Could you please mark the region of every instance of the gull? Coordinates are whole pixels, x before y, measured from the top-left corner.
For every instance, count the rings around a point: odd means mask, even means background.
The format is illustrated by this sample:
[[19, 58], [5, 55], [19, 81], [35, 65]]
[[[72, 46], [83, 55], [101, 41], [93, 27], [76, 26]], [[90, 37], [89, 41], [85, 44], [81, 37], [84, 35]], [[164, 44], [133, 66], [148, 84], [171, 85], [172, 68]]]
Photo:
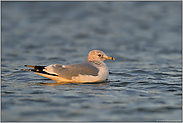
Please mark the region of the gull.
[[107, 80], [109, 72], [108, 71], [107, 65], [104, 62], [106, 59], [115, 60], [114, 58], [106, 55], [103, 51], [99, 50], [93, 50], [89, 52], [87, 60], [89, 60], [85, 63], [74, 64], [68, 65], [56, 64], [52, 64], [48, 66], [40, 66], [24, 65], [27, 67], [34, 68], [32, 69], [24, 69], [24, 71], [31, 71], [38, 75], [45, 77], [46, 77], [55, 81], [58, 83], [74, 83], [97, 82], [102, 82]]

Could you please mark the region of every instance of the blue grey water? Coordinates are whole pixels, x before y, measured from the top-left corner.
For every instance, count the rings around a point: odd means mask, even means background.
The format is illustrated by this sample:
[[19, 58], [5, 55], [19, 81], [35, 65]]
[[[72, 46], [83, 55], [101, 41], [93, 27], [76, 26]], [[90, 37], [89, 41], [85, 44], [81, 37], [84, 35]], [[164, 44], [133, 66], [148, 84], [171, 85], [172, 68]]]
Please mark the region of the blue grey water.
[[[1, 65], [1, 121], [122, 121], [181, 121], [182, 103], [182, 67], [181, 16], [182, 2], [124, 2], [119, 2], [1, 2], [2, 12]], [[110, 73], [107, 81], [102, 83], [82, 84], [69, 84], [61, 85], [49, 79], [22, 70], [25, 64], [32, 65], [69, 64], [85, 62], [89, 51], [95, 49], [99, 49], [103, 51], [108, 55], [114, 57], [115, 61], [106, 60], [106, 63]]]

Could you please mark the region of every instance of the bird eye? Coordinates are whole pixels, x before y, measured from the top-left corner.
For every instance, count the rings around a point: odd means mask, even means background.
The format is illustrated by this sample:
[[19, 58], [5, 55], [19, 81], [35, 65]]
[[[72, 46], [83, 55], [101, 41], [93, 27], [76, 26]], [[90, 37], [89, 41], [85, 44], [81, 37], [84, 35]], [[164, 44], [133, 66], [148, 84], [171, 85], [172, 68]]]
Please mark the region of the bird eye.
[[100, 57], [101, 57], [101, 54], [97, 55]]

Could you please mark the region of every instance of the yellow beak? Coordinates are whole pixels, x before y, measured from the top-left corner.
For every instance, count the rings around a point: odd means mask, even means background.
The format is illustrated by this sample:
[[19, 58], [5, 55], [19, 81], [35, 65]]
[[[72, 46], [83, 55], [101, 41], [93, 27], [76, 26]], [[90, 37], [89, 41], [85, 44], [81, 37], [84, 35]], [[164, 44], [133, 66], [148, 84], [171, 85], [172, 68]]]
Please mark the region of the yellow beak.
[[107, 55], [106, 59], [113, 60], [115, 60], [115, 58], [108, 56]]

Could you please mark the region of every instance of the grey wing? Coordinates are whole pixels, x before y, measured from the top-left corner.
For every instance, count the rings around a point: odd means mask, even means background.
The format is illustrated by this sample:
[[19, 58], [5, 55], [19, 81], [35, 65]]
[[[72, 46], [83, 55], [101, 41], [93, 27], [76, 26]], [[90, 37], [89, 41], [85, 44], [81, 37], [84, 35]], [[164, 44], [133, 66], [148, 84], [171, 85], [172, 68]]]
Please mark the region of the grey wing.
[[58, 76], [68, 79], [72, 79], [73, 76], [78, 76], [79, 74], [84, 75], [88, 75], [97, 76], [99, 71], [99, 69], [94, 66], [90, 63], [84, 63], [82, 64], [76, 64], [70, 65], [63, 67], [55, 67], [53, 68], [53, 72], [57, 74]]

